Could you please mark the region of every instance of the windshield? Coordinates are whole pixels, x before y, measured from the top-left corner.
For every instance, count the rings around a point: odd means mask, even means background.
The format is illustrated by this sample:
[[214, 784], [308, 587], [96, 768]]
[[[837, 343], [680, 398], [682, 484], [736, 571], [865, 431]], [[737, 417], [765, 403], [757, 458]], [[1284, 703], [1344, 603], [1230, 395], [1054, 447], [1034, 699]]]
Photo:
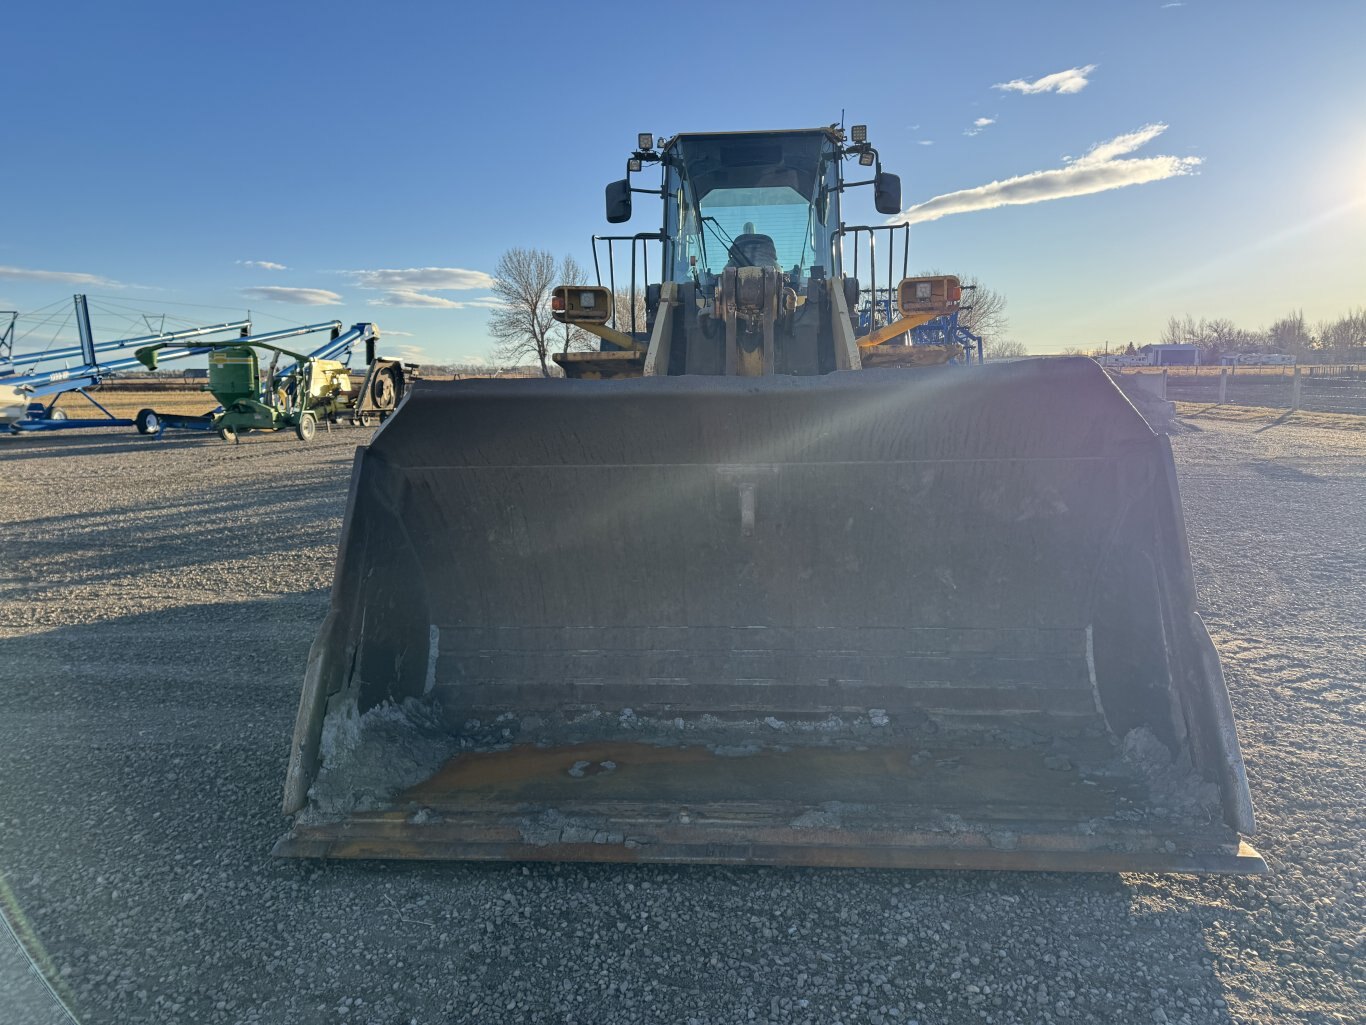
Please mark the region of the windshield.
[[[749, 264], [770, 263], [786, 270], [807, 267], [818, 243], [812, 236], [814, 205], [791, 188], [778, 188], [747, 188], [712, 191], [700, 202], [700, 209], [707, 236], [705, 247], [699, 246], [699, 264], [718, 274], [728, 263]], [[771, 253], [762, 245], [746, 245], [747, 237], [764, 236], [772, 242]]]
[[674, 258], [670, 261], [675, 280], [694, 277], [699, 280], [719, 274], [728, 266], [772, 266], [781, 269], [798, 285], [815, 266], [830, 267], [830, 225], [838, 221], [838, 152], [822, 132], [794, 132], [733, 136], [696, 136], [679, 138], [671, 147], [666, 193], [667, 221], [674, 244]]

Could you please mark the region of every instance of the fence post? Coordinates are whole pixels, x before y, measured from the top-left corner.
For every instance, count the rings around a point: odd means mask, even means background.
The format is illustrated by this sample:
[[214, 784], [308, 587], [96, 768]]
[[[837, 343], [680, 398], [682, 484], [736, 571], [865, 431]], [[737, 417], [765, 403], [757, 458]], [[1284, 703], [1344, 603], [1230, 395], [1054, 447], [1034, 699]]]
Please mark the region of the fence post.
[[1227, 380], [1228, 374], [1226, 368], [1221, 368], [1220, 372], [1218, 394], [1218, 403], [1223, 405], [1226, 401], [1227, 393]]
[[1164, 401], [1168, 399], [1167, 390], [1168, 371], [1164, 368], [1162, 371], [1162, 389], [1161, 396]]
[[1298, 410], [1301, 402], [1301, 379], [1300, 368], [1297, 364], [1294, 368], [1291, 386], [1291, 394], [1290, 409], [1294, 411]]

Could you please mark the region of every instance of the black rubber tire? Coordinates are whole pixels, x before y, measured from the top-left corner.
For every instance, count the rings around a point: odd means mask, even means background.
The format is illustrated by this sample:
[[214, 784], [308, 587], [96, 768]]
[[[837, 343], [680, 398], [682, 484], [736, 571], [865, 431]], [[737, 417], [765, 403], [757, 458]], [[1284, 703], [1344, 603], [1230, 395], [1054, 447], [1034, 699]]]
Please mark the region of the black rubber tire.
[[159, 416], [154, 409], [144, 408], [136, 414], [134, 424], [139, 434], [150, 435], [158, 433], [161, 429]]
[[366, 428], [373, 426], [374, 422], [374, 418], [372, 414], [368, 412], [364, 412], [357, 415], [356, 424], [361, 427]]
[[317, 421], [315, 415], [310, 412], [306, 412], [301, 415], [299, 420], [295, 427], [295, 431], [298, 438], [302, 441], [307, 442], [312, 440], [316, 433], [317, 427]]
[[230, 426], [222, 426], [217, 431], [218, 435], [223, 441], [236, 443], [239, 440], [237, 432]]

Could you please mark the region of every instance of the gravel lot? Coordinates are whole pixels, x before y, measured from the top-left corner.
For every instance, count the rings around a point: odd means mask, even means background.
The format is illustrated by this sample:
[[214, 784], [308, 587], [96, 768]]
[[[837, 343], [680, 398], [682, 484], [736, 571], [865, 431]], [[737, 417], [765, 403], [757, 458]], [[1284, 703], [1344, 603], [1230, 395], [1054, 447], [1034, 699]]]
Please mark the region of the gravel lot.
[[[1226, 665], [1272, 876], [1252, 879], [590, 866], [314, 863], [272, 860], [267, 853], [284, 828], [278, 801], [307, 646], [324, 612], [352, 449], [366, 432], [338, 428], [303, 447], [291, 435], [251, 436], [235, 447], [201, 436], [152, 441], [122, 430], [0, 439], [0, 867], [84, 1023], [790, 1022], [949, 1025], [986, 1022], [1366, 1022], [1366, 864], [1366, 701], [1366, 432], [1193, 419], [1174, 434], [1202, 606]], [[25, 1011], [0, 969], [0, 1023], [49, 1020]]]

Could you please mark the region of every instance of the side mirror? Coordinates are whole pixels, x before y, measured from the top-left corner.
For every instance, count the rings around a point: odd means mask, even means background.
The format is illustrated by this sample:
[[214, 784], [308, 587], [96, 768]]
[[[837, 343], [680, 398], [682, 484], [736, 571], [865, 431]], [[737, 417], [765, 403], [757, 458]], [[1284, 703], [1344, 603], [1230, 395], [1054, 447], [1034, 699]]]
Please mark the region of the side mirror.
[[881, 172], [876, 175], [874, 180], [875, 200], [876, 211], [882, 214], [894, 215], [902, 212], [902, 197], [901, 182], [899, 176], [891, 173]]
[[622, 223], [628, 221], [632, 215], [632, 198], [631, 187], [629, 179], [624, 179], [612, 183], [607, 186], [605, 195], [606, 203], [606, 218], [609, 223]]

